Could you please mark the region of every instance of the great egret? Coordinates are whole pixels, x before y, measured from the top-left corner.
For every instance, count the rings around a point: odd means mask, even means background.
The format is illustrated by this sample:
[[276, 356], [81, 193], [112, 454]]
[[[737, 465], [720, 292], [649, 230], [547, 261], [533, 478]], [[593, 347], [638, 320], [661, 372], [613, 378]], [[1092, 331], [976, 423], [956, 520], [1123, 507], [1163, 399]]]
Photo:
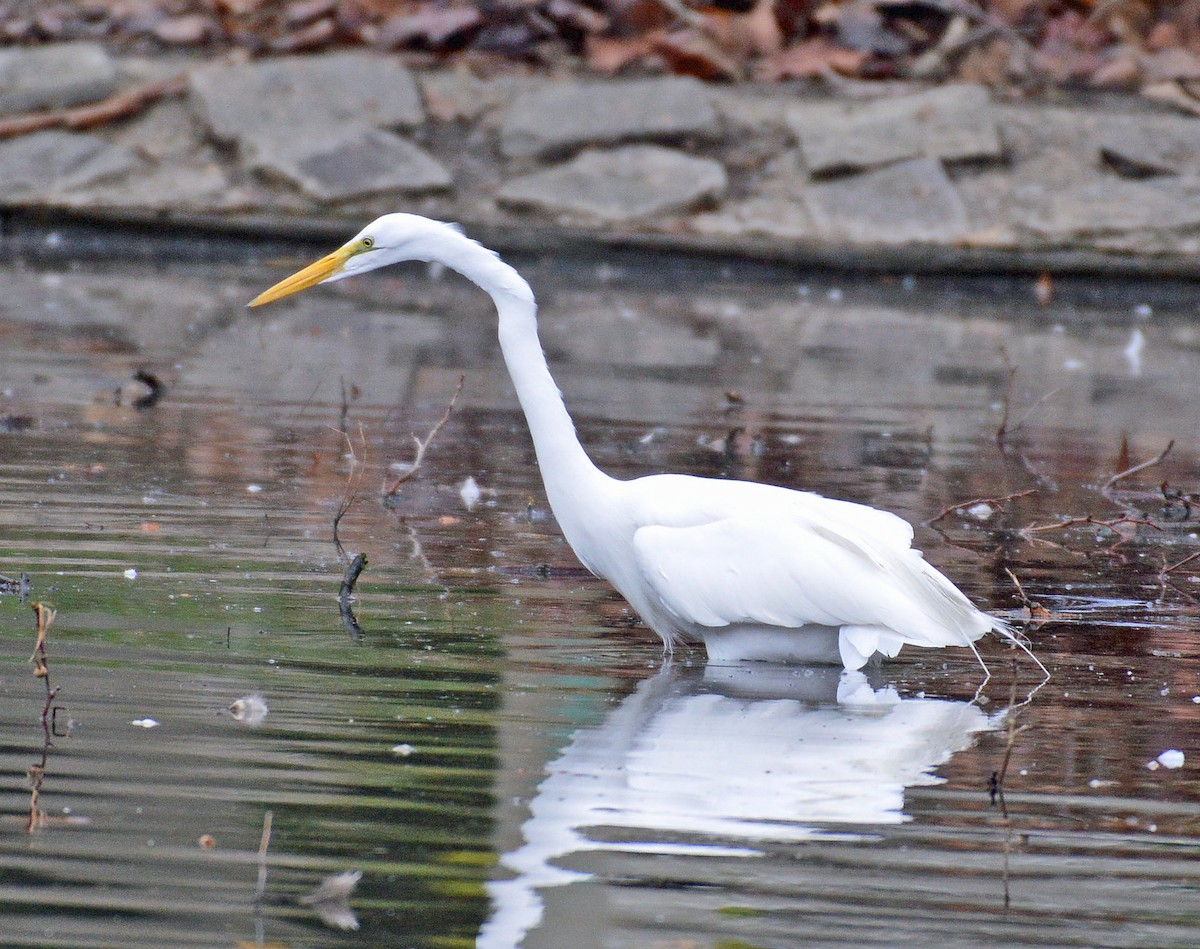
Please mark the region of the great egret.
[[538, 339], [535, 300], [528, 283], [496, 254], [463, 234], [456, 226], [411, 214], [395, 213], [378, 218], [345, 245], [260, 294], [249, 305], [258, 306], [320, 283], [330, 282], [403, 261], [435, 262], [453, 269], [490, 294], [498, 311], [500, 347], [529, 427], [550, 505], [570, 546], [588, 570], [612, 583], [669, 648], [680, 639], [702, 640], [711, 661], [764, 660], [837, 661], [854, 671], [876, 653], [892, 657], [906, 644], [929, 647], [967, 646], [979, 657], [973, 643], [990, 630], [1016, 642], [1006, 623], [977, 609], [967, 597], [911, 547], [913, 528], [898, 516], [862, 505], [764, 484], [665, 474], [621, 481], [603, 474], [583, 451]]

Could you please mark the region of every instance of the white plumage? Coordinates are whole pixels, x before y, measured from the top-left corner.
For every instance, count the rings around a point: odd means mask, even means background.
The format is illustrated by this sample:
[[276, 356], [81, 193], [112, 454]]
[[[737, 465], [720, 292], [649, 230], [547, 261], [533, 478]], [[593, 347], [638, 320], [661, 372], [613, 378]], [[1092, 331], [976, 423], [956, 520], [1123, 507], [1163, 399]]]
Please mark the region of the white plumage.
[[493, 252], [464, 236], [456, 227], [410, 214], [390, 214], [376, 220], [341, 248], [266, 291], [250, 303], [254, 307], [305, 288], [406, 260], [435, 261], [458, 271], [491, 295], [498, 310], [500, 345], [530, 429], [550, 504], [570, 546], [591, 571], [609, 581], [669, 646], [681, 639], [703, 640], [711, 660], [837, 660], [856, 670], [875, 653], [894, 657], [905, 644], [925, 647], [968, 646], [991, 629], [1012, 638], [1005, 623], [979, 610], [912, 547], [912, 526], [894, 515], [861, 505], [768, 485], [667, 474], [620, 482], [600, 472], [583, 451], [538, 341], [535, 298], [524, 279]]

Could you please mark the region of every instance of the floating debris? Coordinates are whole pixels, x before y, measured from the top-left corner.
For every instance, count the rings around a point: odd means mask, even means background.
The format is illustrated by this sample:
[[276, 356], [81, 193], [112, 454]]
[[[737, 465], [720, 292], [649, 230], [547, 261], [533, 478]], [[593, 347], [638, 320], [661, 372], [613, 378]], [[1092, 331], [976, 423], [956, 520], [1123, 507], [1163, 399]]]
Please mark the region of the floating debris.
[[1170, 770], [1181, 768], [1185, 762], [1185, 756], [1182, 751], [1175, 749], [1168, 749], [1160, 754], [1156, 759], [1147, 763], [1146, 766], [1149, 770], [1157, 770], [1160, 766]]
[[264, 697], [259, 694], [251, 694], [236, 700], [228, 706], [228, 711], [234, 719], [252, 728], [259, 725], [265, 720], [270, 710]]
[[154, 719], [148, 717], [131, 721], [130, 724], [134, 726], [149, 729], [156, 727], [160, 724]]
[[323, 923], [331, 928], [346, 930], [358, 930], [360, 925], [357, 916], [347, 902], [362, 876], [361, 871], [355, 870], [326, 877], [314, 891], [298, 900], [298, 904], [315, 909]]
[[123, 572], [123, 576], [127, 579], [131, 580], [136, 579], [138, 575], [138, 571], [134, 568], [128, 568]]
[[158, 403], [165, 394], [166, 388], [159, 378], [149, 370], [139, 369], [134, 374], [134, 380], [147, 388], [145, 392], [135, 397], [132, 401], [133, 407], [138, 410], [144, 410], [152, 407]]
[[463, 482], [459, 489], [459, 493], [462, 500], [468, 511], [472, 511], [482, 496], [482, 490], [472, 476], [468, 476]]
[[406, 757], [410, 756], [415, 750], [413, 745], [406, 743], [396, 745], [391, 748], [391, 752], [397, 756]]

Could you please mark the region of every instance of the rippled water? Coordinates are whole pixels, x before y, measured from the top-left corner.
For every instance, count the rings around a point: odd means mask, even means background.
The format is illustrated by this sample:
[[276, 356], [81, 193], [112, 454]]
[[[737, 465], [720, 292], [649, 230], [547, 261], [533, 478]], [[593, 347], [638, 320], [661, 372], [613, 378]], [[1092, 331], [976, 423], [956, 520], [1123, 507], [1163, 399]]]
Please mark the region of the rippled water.
[[[687, 650], [670, 663], [617, 596], [579, 567], [548, 516], [528, 441], [496, 348], [489, 302], [457, 279], [404, 270], [340, 284], [252, 314], [242, 304], [303, 258], [249, 246], [223, 257], [204, 244], [166, 261], [138, 246], [71, 240], [48, 257], [34, 240], [8, 258], [0, 314], [0, 575], [29, 575], [30, 598], [0, 592], [0, 944], [18, 946], [290, 946], [763, 947], [842, 944], [1168, 946], [1200, 943], [1198, 561], [1164, 572], [1197, 551], [1199, 345], [1190, 288], [1059, 283], [1053, 303], [1039, 306], [1027, 282], [845, 277], [666, 260], [519, 261], [541, 297], [544, 342], [587, 447], [606, 470], [625, 477], [664, 469], [771, 481], [869, 502], [926, 523], [959, 502], [1035, 490], [992, 511], [952, 512], [918, 528], [919, 545], [980, 604], [1016, 619], [1024, 609], [1006, 567], [1050, 616], [1027, 633], [1054, 678], [1022, 706], [1037, 677], [996, 643], [984, 650], [995, 675], [975, 702], [982, 675], [970, 655], [910, 652], [861, 678], [824, 668], [714, 667]], [[301, 899], [331, 874], [362, 871], [348, 904], [361, 928], [342, 931]], [[340, 541], [369, 558], [349, 614], [336, 599], [343, 575], [330, 524], [341, 506]], [[464, 390], [417, 472], [385, 507], [379, 496], [442, 415], [462, 376]], [[45, 642], [51, 689], [36, 675], [34, 601], [58, 610]], [[1175, 439], [1163, 462], [1104, 490], [1115, 468], [1152, 458]], [[1021, 528], [1124, 514], [1131, 522], [1022, 533]], [[140, 369], [163, 381], [164, 397], [146, 407]], [[255, 695], [269, 708], [256, 725], [233, 703]], [[1168, 750], [1183, 752], [1183, 767], [1146, 766]], [[1011, 436], [1004, 452], [994, 438], [1007, 403]], [[483, 493], [469, 509], [461, 485], [470, 477]], [[1004, 769], [1003, 802], [989, 793], [989, 778]]]

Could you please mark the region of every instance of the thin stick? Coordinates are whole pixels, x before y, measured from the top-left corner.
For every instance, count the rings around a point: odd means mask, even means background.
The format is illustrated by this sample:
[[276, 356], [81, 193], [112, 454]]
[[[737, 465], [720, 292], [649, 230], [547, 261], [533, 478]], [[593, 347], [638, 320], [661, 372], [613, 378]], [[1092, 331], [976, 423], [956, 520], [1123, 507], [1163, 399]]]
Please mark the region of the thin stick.
[[1008, 370], [1002, 402], [1002, 417], [996, 432], [995, 437], [997, 444], [1003, 448], [1006, 443], [1014, 381], [1017, 373], [1017, 368], [1011, 362], [1006, 347], [1002, 352], [1006, 368]]
[[1134, 474], [1161, 463], [1171, 451], [1175, 442], [1173, 438], [1160, 453], [1151, 459], [1128, 468], [1112, 476], [1104, 485], [1101, 490], [1103, 492], [1108, 490], [1121, 480]]
[[413, 433], [411, 437], [416, 447], [416, 454], [412, 465], [390, 483], [385, 482], [381, 490], [381, 496], [386, 500], [393, 497], [401, 485], [415, 476], [423, 461], [426, 451], [433, 440], [450, 418], [463, 387], [465, 380], [465, 376], [460, 376], [456, 389], [442, 416], [430, 430], [423, 440]]
[[39, 602], [32, 605], [36, 618], [36, 638], [34, 650], [29, 660], [34, 664], [34, 675], [43, 680], [46, 695], [41, 717], [43, 744], [41, 760], [29, 767], [30, 787], [30, 811], [26, 829], [29, 834], [45, 824], [45, 817], [40, 807], [40, 794], [43, 784], [51, 745], [51, 720], [53, 703], [59, 689], [52, 688], [46, 642], [47, 633], [55, 618], [57, 611]]
[[1040, 488], [1033, 488], [1001, 496], [978, 498], [962, 502], [946, 507], [935, 517], [925, 522], [926, 526], [936, 523], [956, 511], [966, 509], [979, 504], [987, 504], [1002, 508], [1004, 502], [1039, 493]]
[[1200, 558], [1200, 551], [1192, 554], [1180, 561], [1168, 567], [1164, 567], [1160, 572], [1160, 576], [1165, 576], [1171, 573], [1177, 569], [1199, 558]]
[[1017, 532], [1023, 536], [1030, 537], [1035, 534], [1064, 529], [1072, 526], [1089, 525], [1107, 528], [1120, 536], [1120, 531], [1115, 530], [1118, 526], [1128, 524], [1146, 526], [1162, 532], [1162, 527], [1150, 520], [1123, 515], [1107, 520], [1097, 518], [1090, 514], [1082, 517], [1075, 516], [1062, 518], [1059, 522], [1047, 524], [1033, 524], [1022, 528]]
[[267, 853], [270, 841], [273, 819], [273, 812], [268, 810], [264, 814], [262, 834], [258, 854], [258, 879], [255, 897], [255, 903], [260, 905], [265, 895], [268, 871], [267, 862]]
[[332, 534], [339, 560], [347, 561], [346, 551], [340, 540], [339, 533], [340, 522], [349, 511], [357, 497], [358, 490], [365, 472], [365, 453], [366, 443], [365, 434], [360, 422], [359, 430], [360, 442], [363, 453], [364, 460], [360, 462], [351, 437], [348, 432], [342, 430], [351, 458], [351, 469], [347, 479], [345, 492], [332, 520]]
[[1010, 433], [1014, 434], [1020, 430], [1028, 419], [1032, 416], [1035, 410], [1044, 403], [1063, 390], [1059, 388], [1050, 391], [1044, 394], [1034, 401], [1021, 417], [1010, 429]]

